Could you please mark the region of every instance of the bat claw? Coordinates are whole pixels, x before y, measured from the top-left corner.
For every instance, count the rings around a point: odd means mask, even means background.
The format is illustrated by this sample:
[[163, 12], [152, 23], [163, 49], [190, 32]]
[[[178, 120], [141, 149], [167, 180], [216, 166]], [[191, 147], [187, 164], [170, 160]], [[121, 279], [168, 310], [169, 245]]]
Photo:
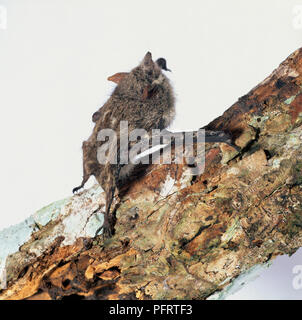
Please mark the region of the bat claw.
[[111, 238], [113, 234], [113, 233], [110, 228], [103, 228], [103, 234], [102, 232], [101, 236], [103, 240], [104, 241]]
[[[102, 226], [98, 228], [96, 232], [95, 233], [95, 237], [99, 235], [100, 235], [103, 240], [104, 240], [108, 239], [112, 237], [114, 232], [114, 227], [109, 225], [107, 222], [104, 222]], [[101, 230], [103, 231], [102, 234], [99, 234]]]

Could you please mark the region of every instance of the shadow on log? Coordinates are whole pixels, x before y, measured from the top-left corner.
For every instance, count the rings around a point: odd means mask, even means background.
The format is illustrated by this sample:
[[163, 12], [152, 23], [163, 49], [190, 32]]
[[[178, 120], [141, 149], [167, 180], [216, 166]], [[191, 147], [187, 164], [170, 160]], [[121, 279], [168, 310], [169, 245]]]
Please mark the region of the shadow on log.
[[206, 130], [223, 131], [229, 134], [241, 152], [224, 143], [206, 143], [205, 172], [199, 176], [186, 175], [188, 168], [185, 164], [150, 165], [139, 179], [127, 186], [116, 214], [115, 236], [104, 242], [98, 237], [93, 237], [93, 233], [101, 224], [104, 196], [98, 186], [55, 204], [32, 216], [29, 234], [25, 236], [19, 250], [9, 251], [5, 257], [5, 271], [7, 286], [0, 293], [2, 299], [205, 299], [225, 290], [240, 275], [258, 265], [264, 264], [281, 254], [293, 254], [302, 244], [302, 175], [302, 48], [291, 55], [265, 80], [240, 99], [220, 117], [205, 126]]

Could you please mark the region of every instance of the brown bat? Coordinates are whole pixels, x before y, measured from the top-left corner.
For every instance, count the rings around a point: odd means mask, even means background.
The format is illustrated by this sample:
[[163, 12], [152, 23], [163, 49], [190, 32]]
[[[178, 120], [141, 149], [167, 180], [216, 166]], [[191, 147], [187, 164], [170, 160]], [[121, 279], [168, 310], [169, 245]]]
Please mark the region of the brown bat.
[[161, 58], [154, 62], [151, 53], [147, 52], [140, 64], [128, 73], [117, 73], [107, 79], [118, 84], [109, 99], [98, 111], [94, 113], [92, 119], [95, 124], [92, 134], [87, 140], [83, 142], [83, 179], [81, 185], [73, 189], [74, 193], [83, 187], [91, 175], [93, 175], [106, 193], [106, 206], [104, 216], [103, 235], [107, 237], [112, 235], [114, 231], [114, 210], [110, 209], [116, 192], [118, 194], [119, 182], [126, 179], [131, 173], [133, 168], [133, 164], [119, 164], [120, 155], [118, 151], [116, 155], [113, 146], [108, 145], [108, 151], [111, 156], [117, 158], [117, 163], [109, 163], [101, 164], [98, 160], [98, 148], [106, 146], [107, 141], [98, 141], [98, 135], [101, 129], [109, 128], [114, 130], [117, 134], [117, 151], [119, 148], [120, 138], [119, 133], [121, 121], [128, 121], [128, 126], [129, 132], [136, 128], [144, 129], [150, 134], [153, 129], [164, 129], [169, 126], [175, 116], [174, 99], [173, 90], [167, 77], [163, 74], [162, 70], [167, 70], [165, 59]]

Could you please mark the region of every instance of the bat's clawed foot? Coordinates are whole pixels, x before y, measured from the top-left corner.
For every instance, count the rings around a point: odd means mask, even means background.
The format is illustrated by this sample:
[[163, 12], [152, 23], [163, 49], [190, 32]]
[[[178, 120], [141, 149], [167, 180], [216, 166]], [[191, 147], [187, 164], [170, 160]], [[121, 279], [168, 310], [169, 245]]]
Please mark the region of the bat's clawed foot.
[[95, 237], [99, 235], [99, 233], [101, 230], [103, 231], [101, 235], [101, 236], [103, 239], [104, 240], [108, 239], [112, 237], [114, 233], [114, 226], [109, 224], [107, 221], [104, 221], [103, 225], [99, 228], [97, 230], [95, 234]]
[[114, 232], [113, 233], [114, 229], [110, 226], [103, 226], [103, 231], [102, 236], [104, 240], [108, 239], [112, 237]]

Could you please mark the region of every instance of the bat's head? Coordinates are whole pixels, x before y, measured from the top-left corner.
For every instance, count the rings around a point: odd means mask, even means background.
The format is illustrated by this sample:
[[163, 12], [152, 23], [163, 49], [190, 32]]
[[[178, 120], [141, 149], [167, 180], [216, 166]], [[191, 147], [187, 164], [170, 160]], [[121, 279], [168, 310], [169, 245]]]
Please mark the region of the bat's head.
[[150, 81], [152, 83], [153, 81], [158, 79], [162, 73], [162, 70], [167, 70], [171, 71], [166, 67], [166, 61], [163, 57], [158, 59], [154, 62], [152, 59], [152, 54], [149, 52], [147, 52], [144, 57], [141, 63], [136, 69], [141, 70], [143, 71], [144, 77]]
[[148, 94], [148, 90], [152, 90], [156, 87], [161, 86], [168, 79], [163, 75], [162, 71], [165, 67], [166, 70], [166, 59], [161, 58], [155, 62], [152, 59], [152, 54], [149, 52], [147, 52], [144, 57], [140, 64], [129, 73], [119, 73], [107, 79], [118, 83], [118, 87], [116, 89], [116, 93], [133, 98], [144, 99], [149, 96]]

